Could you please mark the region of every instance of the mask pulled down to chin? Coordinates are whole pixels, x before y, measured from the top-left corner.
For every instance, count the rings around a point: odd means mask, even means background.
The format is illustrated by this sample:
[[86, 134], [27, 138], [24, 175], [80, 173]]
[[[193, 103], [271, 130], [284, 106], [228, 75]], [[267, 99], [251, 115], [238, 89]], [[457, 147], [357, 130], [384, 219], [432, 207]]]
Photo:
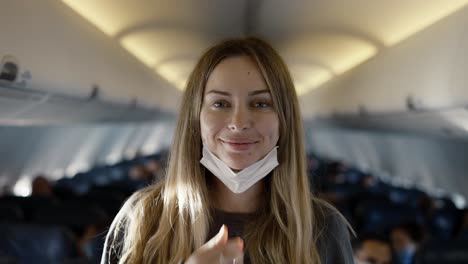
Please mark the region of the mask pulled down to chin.
[[271, 172], [276, 167], [279, 165], [277, 158], [277, 145], [262, 159], [236, 173], [205, 146], [203, 144], [202, 158], [199, 162], [203, 165], [210, 171], [234, 193], [243, 193]]

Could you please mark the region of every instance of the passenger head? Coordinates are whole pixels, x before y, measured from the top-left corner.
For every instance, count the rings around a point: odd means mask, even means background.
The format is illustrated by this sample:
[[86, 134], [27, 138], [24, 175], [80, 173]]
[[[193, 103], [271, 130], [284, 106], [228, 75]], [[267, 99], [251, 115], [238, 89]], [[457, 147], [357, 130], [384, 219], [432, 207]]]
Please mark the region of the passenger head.
[[458, 229], [458, 236], [463, 239], [468, 239], [468, 209], [465, 209], [461, 212], [460, 217]]
[[279, 125], [278, 116], [275, 110], [270, 90], [265, 81], [259, 68], [253, 59], [245, 55], [227, 58], [220, 62], [210, 75], [206, 84], [200, 118], [201, 136], [203, 144], [213, 153], [230, 167], [235, 170], [241, 170], [261, 159], [265, 156], [276, 146], [279, 136]]
[[436, 209], [435, 202], [428, 194], [425, 193], [418, 199], [417, 204], [418, 206], [421, 211], [425, 216], [430, 218]]
[[468, 229], [468, 209], [465, 209], [462, 214], [462, 226], [466, 229]]
[[129, 171], [129, 175], [130, 179], [141, 181], [150, 181], [152, 177], [151, 173], [147, 170], [145, 166], [140, 164], [139, 164], [132, 166]]
[[163, 166], [162, 161], [161, 161], [157, 159], [150, 159], [145, 163], [145, 167], [148, 172], [155, 181], [157, 181], [161, 180], [164, 176], [164, 170]]
[[340, 161], [334, 161], [327, 165], [326, 170], [326, 178], [328, 182], [328, 183], [335, 184], [343, 183], [345, 181], [345, 177], [344, 173], [347, 167], [348, 166], [344, 163]]
[[155, 173], [159, 171], [162, 167], [160, 161], [156, 159], [151, 159], [145, 162], [145, 168], [149, 171], [153, 173]]
[[370, 173], [366, 173], [361, 177], [360, 181], [360, 185], [365, 188], [368, 189], [374, 187], [378, 184], [378, 179], [371, 174]]
[[32, 182], [32, 186], [31, 195], [34, 196], [53, 196], [52, 187], [50, 183], [45, 176], [41, 175], [39, 175], [34, 178]]
[[[202, 190], [205, 184], [204, 169], [200, 163], [203, 142], [220, 158], [234, 169], [242, 169], [260, 159], [275, 146], [278, 146], [278, 159], [279, 165], [272, 173], [274, 180], [282, 182], [274, 185], [281, 188], [296, 189], [294, 193], [308, 191], [308, 185], [305, 173], [305, 162], [303, 140], [303, 132], [297, 96], [288, 69], [280, 57], [272, 47], [264, 41], [254, 38], [228, 40], [218, 44], [210, 49], [202, 56], [189, 78], [183, 98], [168, 170], [169, 184], [176, 185], [174, 175], [180, 175], [180, 179], [194, 184], [189, 186]], [[215, 121], [204, 111], [206, 104], [213, 103], [207, 92], [220, 89], [228, 89], [230, 94], [239, 95], [236, 100], [244, 97], [240, 97], [258, 90], [263, 92], [255, 96], [270, 100], [267, 107], [256, 110], [247, 116], [245, 112], [241, 113], [242, 120], [233, 120], [228, 129], [223, 127], [226, 123]], [[250, 129], [248, 136], [260, 141], [265, 145], [259, 152], [252, 153], [243, 159], [233, 159], [223, 153], [219, 139], [225, 136], [243, 140], [243, 134], [239, 133], [238, 126], [244, 126], [259, 115], [268, 118], [254, 119], [262, 122], [253, 123], [254, 129]], [[235, 78], [241, 72], [247, 72], [243, 83]], [[256, 102], [252, 100], [248, 106], [252, 108]], [[260, 100], [258, 106], [262, 106], [264, 100]], [[193, 189], [192, 193], [204, 193]], [[190, 179], [185, 175], [189, 174], [193, 175]], [[299, 177], [290, 177], [295, 174]], [[224, 105], [226, 100], [220, 102]]]
[[395, 250], [399, 250], [405, 247], [410, 244], [414, 244], [417, 245], [421, 243], [424, 239], [424, 232], [422, 226], [416, 223], [403, 223], [392, 228], [390, 232], [390, 237], [392, 245]]
[[353, 241], [353, 247], [355, 262], [357, 264], [388, 264], [392, 263], [392, 252], [391, 248], [390, 243], [384, 236], [373, 234], [366, 234]]
[[395, 226], [391, 229], [390, 234], [390, 238], [392, 246], [396, 254], [395, 254], [398, 259], [398, 263], [403, 264], [412, 263], [412, 261], [416, 252], [424, 238], [424, 232], [422, 228], [419, 224], [415, 223], [406, 223]]
[[[237, 67], [249, 67], [252, 76], [256, 77], [257, 87], [247, 87], [256, 90], [261, 88], [268, 91], [267, 95], [271, 97], [271, 103], [277, 119], [278, 127], [277, 143], [273, 141], [272, 145], [278, 145], [279, 163], [286, 165], [286, 160], [292, 160], [291, 154], [297, 153], [298, 150], [302, 150], [302, 135], [295, 135], [302, 133], [302, 128], [297, 98], [293, 84], [287, 68], [277, 53], [267, 43], [255, 38], [246, 38], [226, 41], [215, 46], [206, 52], [197, 64], [188, 81], [187, 89], [182, 100], [182, 107], [180, 112], [179, 137], [174, 137], [191, 143], [190, 151], [182, 152], [189, 157], [190, 163], [198, 163], [201, 157], [202, 133], [200, 119], [202, 108], [207, 90], [219, 89], [219, 80], [225, 76], [219, 76], [224, 72], [233, 70]], [[258, 160], [265, 153], [261, 153], [254, 157]], [[205, 143], [213, 145], [209, 142]]]

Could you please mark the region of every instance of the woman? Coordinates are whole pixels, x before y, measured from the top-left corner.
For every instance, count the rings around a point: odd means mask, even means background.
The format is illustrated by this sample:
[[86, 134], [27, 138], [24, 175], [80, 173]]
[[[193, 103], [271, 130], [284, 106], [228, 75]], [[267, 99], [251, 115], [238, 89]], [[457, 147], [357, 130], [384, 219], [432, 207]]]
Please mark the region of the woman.
[[352, 252], [345, 222], [336, 210], [313, 197], [309, 190], [308, 178], [306, 174], [302, 126], [297, 97], [290, 75], [285, 64], [273, 48], [263, 41], [255, 38], [226, 40], [211, 48], [203, 55], [190, 76], [183, 98], [165, 180], [137, 192], [125, 204], [114, 221], [107, 237], [102, 263], [270, 263], [352, 263]]

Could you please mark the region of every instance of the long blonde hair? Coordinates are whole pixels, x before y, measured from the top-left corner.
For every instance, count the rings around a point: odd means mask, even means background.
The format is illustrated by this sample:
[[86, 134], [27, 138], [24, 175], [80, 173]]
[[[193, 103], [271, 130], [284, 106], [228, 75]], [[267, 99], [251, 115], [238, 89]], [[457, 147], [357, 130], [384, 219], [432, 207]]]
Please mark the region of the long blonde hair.
[[265, 203], [260, 212], [260, 216], [246, 226], [245, 232], [246, 248], [252, 263], [320, 263], [316, 242], [321, 228], [318, 220], [320, 216], [319, 201], [312, 197], [306, 172], [302, 124], [297, 97], [291, 77], [285, 63], [270, 45], [258, 38], [244, 38], [223, 41], [206, 51], [191, 74], [181, 104], [180, 113], [175, 133], [165, 180], [142, 190], [133, 195], [126, 203], [110, 229], [122, 230], [115, 233], [115, 238], [121, 236], [120, 263], [132, 264], [149, 263], [179, 263], [206, 242], [211, 218], [208, 184], [210, 175], [200, 164], [202, 146], [200, 132], [200, 114], [205, 85], [213, 69], [225, 58], [236, 56], [249, 56], [256, 62], [270, 91], [279, 120], [278, 160], [280, 165], [265, 179], [266, 192]]

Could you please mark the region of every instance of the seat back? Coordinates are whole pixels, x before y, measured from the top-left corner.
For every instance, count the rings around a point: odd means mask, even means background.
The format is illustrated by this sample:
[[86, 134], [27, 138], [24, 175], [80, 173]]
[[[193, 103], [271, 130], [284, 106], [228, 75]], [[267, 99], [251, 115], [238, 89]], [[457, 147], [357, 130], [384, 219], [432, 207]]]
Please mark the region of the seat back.
[[54, 264], [64, 263], [68, 259], [76, 257], [76, 246], [72, 235], [69, 230], [56, 226], [43, 226], [31, 224], [4, 223], [0, 225], [0, 257], [6, 259], [14, 259], [19, 263]]

